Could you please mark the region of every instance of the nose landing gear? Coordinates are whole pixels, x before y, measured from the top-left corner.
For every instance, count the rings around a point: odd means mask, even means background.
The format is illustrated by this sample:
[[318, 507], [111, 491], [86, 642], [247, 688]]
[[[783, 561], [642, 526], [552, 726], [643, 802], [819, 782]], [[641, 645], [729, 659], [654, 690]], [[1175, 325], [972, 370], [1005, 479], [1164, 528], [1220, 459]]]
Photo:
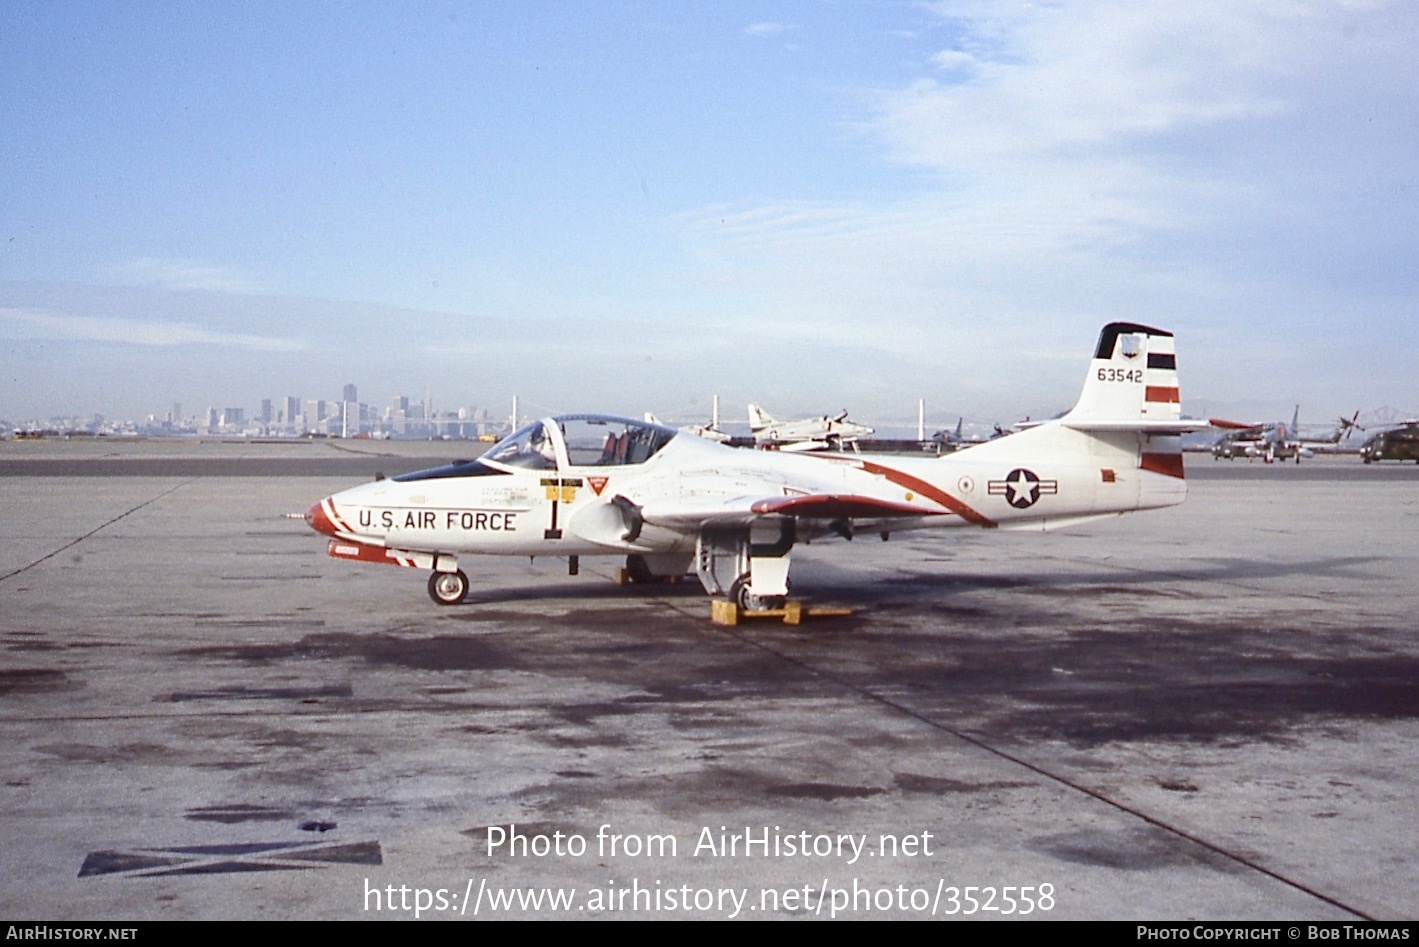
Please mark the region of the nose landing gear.
[[469, 592], [470, 583], [466, 574], [462, 570], [451, 572], [433, 572], [429, 578], [428, 591], [434, 602], [445, 606], [460, 604]]

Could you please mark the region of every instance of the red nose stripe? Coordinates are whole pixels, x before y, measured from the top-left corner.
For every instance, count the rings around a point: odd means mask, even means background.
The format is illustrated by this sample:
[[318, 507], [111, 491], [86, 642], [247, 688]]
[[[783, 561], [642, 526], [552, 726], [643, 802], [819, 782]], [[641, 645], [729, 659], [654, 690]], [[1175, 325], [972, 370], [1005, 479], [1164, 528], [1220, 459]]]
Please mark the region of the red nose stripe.
[[305, 520], [312, 529], [320, 533], [332, 536], [336, 535], [337, 531], [335, 526], [327, 516], [323, 507], [323, 503], [317, 503], [308, 509], [305, 515]]

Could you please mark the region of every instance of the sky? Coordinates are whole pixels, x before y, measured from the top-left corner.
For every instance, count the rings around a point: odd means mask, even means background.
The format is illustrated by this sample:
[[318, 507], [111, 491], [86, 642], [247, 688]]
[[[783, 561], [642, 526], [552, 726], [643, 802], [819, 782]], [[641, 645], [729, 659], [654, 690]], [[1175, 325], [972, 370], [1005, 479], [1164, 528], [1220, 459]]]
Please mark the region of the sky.
[[401, 395], [506, 414], [514, 395], [531, 411], [597, 411], [703, 420], [716, 393], [729, 416], [754, 400], [781, 417], [851, 410], [855, 419], [915, 418], [918, 398], [940, 425], [960, 415], [983, 423], [1056, 413], [1073, 404], [1100, 326], [1119, 319], [1175, 331], [1185, 410], [1260, 420], [1300, 414], [1313, 421], [1385, 405], [1419, 414], [1419, 5], [1403, 0], [1136, 0], [1040, 3], [860, 0], [585, 2], [31, 3], [0, 2], [0, 419], [100, 413], [131, 418], [297, 397], [338, 399], [346, 382], [377, 406]]

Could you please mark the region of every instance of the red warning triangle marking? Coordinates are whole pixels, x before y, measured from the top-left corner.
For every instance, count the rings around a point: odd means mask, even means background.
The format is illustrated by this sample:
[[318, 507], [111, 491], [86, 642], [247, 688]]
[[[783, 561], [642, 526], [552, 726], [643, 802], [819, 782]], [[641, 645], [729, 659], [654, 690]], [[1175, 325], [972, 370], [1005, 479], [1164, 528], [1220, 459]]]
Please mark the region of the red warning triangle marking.
[[586, 478], [587, 482], [591, 487], [596, 495], [600, 496], [609, 479], [608, 477], [600, 476], [590, 476]]

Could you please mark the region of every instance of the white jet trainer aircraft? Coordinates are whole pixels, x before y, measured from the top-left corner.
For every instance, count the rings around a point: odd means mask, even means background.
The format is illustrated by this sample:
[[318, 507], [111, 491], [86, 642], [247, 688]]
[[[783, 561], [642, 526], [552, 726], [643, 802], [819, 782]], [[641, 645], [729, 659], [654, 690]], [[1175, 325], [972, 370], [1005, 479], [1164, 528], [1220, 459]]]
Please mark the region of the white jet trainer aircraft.
[[587, 413], [541, 419], [509, 435], [480, 458], [364, 484], [319, 501], [305, 515], [310, 527], [331, 537], [327, 550], [332, 557], [431, 570], [428, 592], [441, 605], [459, 604], [470, 589], [459, 558], [480, 554], [567, 556], [575, 573], [580, 555], [625, 555], [630, 579], [644, 583], [695, 571], [709, 595], [730, 597], [748, 611], [776, 607], [788, 593], [790, 552], [796, 542], [834, 534], [850, 539], [855, 531], [888, 534], [907, 529], [960, 526], [1044, 530], [1183, 501], [1186, 491], [1179, 435], [1207, 425], [1182, 421], [1172, 333], [1131, 323], [1113, 323], [1103, 328], [1078, 404], [1064, 416], [960, 452], [937, 457], [758, 451], [729, 447], [653, 423]]

